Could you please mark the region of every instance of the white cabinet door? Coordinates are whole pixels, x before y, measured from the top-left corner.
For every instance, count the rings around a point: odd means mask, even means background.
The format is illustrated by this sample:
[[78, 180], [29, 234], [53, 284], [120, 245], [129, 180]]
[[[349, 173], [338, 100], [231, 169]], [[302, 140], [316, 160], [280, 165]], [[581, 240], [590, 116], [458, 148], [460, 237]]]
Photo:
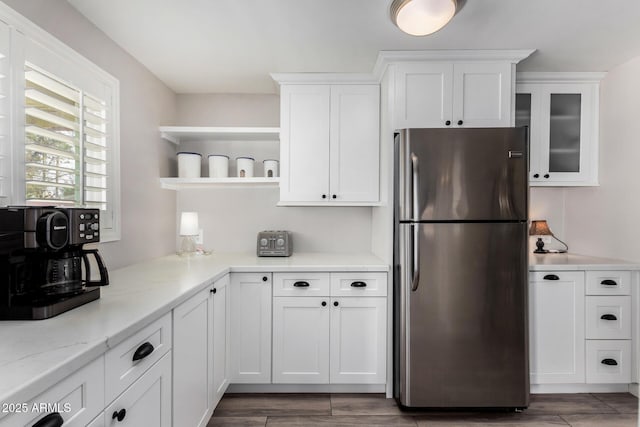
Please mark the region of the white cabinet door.
[[230, 313], [229, 306], [229, 275], [225, 275], [223, 278], [215, 282], [212, 289], [213, 301], [213, 377], [213, 398], [212, 407], [214, 408], [220, 400], [228, 387], [229, 382], [228, 378], [229, 370], [229, 341], [230, 337], [229, 320]]
[[452, 114], [453, 72], [453, 63], [429, 62], [414, 64], [403, 64], [398, 67], [395, 83], [396, 87], [394, 124], [396, 129], [409, 128], [427, 128], [447, 126], [447, 120], [451, 126]]
[[585, 383], [585, 283], [584, 272], [562, 272], [538, 272], [530, 273], [529, 292], [530, 361], [531, 384], [566, 383]]
[[171, 387], [172, 375], [171, 352], [165, 355], [110, 405], [105, 409], [105, 424], [110, 427], [132, 427], [147, 426], [168, 427], [181, 424], [172, 424], [171, 413], [172, 391]]
[[387, 302], [385, 297], [345, 297], [332, 300], [331, 306], [330, 329], [331, 352], [330, 361], [330, 382], [334, 384], [384, 384], [386, 380], [386, 356], [387, 342], [386, 337], [387, 321], [386, 312]]
[[281, 159], [280, 196], [280, 202], [320, 202], [328, 200], [329, 190], [329, 154], [330, 132], [330, 85], [284, 85], [281, 89], [281, 139], [280, 143]]
[[380, 133], [379, 120], [379, 112], [380, 106], [378, 85], [332, 85], [331, 90], [330, 162], [330, 202], [377, 202], [379, 198], [379, 137]]
[[329, 318], [330, 314], [329, 297], [274, 297], [273, 308], [273, 383], [301, 383], [324, 384], [329, 383]]
[[213, 360], [211, 356], [213, 351], [212, 328], [213, 303], [211, 289], [207, 288], [174, 309], [173, 314], [173, 329], [174, 333], [173, 344], [173, 372], [174, 376], [173, 391], [174, 396], [173, 405], [173, 425], [179, 426], [205, 426], [214, 411], [212, 379]]
[[565, 186], [598, 185], [598, 84], [594, 83], [518, 83], [516, 90], [516, 126], [530, 125], [530, 182], [532, 186]]
[[232, 273], [230, 287], [231, 333], [230, 340], [232, 353], [230, 383], [249, 383], [254, 384], [271, 382], [271, 311], [272, 303], [271, 288], [272, 280], [271, 273]]
[[512, 67], [510, 63], [494, 63], [472, 62], [466, 63], [462, 62], [454, 64], [453, 81], [453, 105], [452, 126], [477, 127], [511, 127], [512, 83]]

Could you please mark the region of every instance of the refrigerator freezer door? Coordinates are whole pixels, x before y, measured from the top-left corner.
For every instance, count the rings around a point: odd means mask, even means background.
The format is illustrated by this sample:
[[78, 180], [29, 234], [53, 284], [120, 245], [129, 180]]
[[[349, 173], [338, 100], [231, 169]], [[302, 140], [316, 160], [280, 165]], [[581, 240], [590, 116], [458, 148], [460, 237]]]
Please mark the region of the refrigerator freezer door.
[[[438, 223], [400, 224], [398, 230], [400, 256], [396, 284], [398, 339], [396, 396], [402, 405], [413, 407], [528, 407], [529, 389], [527, 314], [527, 275], [526, 222], [518, 223]], [[418, 286], [413, 292], [411, 280], [413, 275], [412, 255], [415, 236], [420, 249]]]
[[461, 128], [457, 129], [408, 129], [400, 132], [397, 163], [398, 182], [399, 220], [415, 221], [526, 220], [528, 209], [528, 149], [526, 128]]

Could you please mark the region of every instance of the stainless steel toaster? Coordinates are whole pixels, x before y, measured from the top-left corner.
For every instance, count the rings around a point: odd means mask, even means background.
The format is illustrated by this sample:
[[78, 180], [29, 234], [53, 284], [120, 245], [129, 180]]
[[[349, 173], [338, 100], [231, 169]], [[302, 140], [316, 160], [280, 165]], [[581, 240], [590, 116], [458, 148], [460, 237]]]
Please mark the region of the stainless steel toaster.
[[292, 255], [292, 237], [291, 232], [282, 230], [268, 230], [259, 232], [257, 238], [257, 256], [261, 257], [264, 256], [280, 256], [284, 257]]

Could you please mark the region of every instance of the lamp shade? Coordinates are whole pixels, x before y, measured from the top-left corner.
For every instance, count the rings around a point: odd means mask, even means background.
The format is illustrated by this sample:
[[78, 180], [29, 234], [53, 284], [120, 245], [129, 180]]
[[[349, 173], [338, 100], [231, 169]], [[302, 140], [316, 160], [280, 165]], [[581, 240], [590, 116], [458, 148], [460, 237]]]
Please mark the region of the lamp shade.
[[529, 230], [529, 235], [549, 235], [553, 236], [553, 234], [549, 228], [546, 220], [534, 220], [531, 222], [531, 226]]
[[455, 14], [457, 5], [456, 0], [394, 0], [391, 5], [391, 18], [394, 24], [407, 34], [418, 36], [422, 36], [434, 33], [446, 25], [452, 18]]
[[199, 234], [198, 213], [196, 212], [182, 212], [181, 215], [180, 228], [179, 232], [181, 236], [194, 236]]

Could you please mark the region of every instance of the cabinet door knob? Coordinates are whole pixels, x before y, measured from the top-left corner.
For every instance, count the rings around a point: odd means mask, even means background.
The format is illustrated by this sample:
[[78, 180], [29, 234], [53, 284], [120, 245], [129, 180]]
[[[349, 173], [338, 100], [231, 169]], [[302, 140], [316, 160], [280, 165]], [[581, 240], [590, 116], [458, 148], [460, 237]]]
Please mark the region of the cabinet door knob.
[[327, 305], [327, 302], [326, 301], [322, 301], [321, 305], [323, 306], [323, 307]]
[[618, 285], [616, 281], [609, 279], [605, 279], [600, 282], [601, 285], [608, 286], [616, 286]]
[[114, 411], [113, 416], [112, 414], [112, 419], [117, 419], [118, 422], [120, 422], [125, 419], [126, 414], [126, 410], [124, 408], [119, 411]]
[[617, 366], [618, 364], [616, 360], [615, 359], [607, 358], [601, 361], [602, 364], [610, 366]]
[[308, 287], [311, 285], [308, 282], [304, 281], [298, 281], [293, 284], [294, 287]]
[[545, 174], [544, 177], [544, 178], [548, 178], [547, 179], [551, 176], [549, 174]]
[[463, 123], [463, 120], [458, 120], [457, 124], [460, 125], [464, 124]]
[[336, 193], [335, 195], [334, 193], [332, 196], [332, 199], [336, 199], [337, 197]]
[[59, 412], [54, 412], [47, 415], [31, 426], [34, 427], [59, 427], [63, 426], [64, 421]]
[[263, 276], [262, 279], [263, 282], [269, 281], [268, 280], [267, 276]]
[[537, 173], [532, 176], [535, 178], [539, 178], [539, 173], [538, 175]]
[[613, 321], [617, 320], [617, 318], [615, 315], [611, 314], [605, 314], [601, 316], [600, 319], [604, 320]]
[[326, 199], [327, 197], [327, 195], [326, 194], [322, 194], [322, 199]]
[[333, 304], [333, 305], [337, 307], [339, 305], [338, 301], [334, 301]]
[[145, 342], [138, 347], [134, 353], [132, 359], [132, 361], [136, 361], [141, 360], [152, 354], [154, 350], [154, 346], [149, 342]]
[[210, 293], [215, 294], [216, 294], [217, 290], [218, 289], [214, 288], [210, 290]]
[[449, 120], [448, 119], [445, 123], [446, 126], [450, 126], [451, 125], [451, 121]]
[[350, 286], [356, 288], [363, 288], [367, 286], [366, 282], [360, 281], [355, 281], [351, 283]]
[[544, 280], [559, 280], [559, 276], [558, 276], [554, 274], [548, 274], [543, 277]]

